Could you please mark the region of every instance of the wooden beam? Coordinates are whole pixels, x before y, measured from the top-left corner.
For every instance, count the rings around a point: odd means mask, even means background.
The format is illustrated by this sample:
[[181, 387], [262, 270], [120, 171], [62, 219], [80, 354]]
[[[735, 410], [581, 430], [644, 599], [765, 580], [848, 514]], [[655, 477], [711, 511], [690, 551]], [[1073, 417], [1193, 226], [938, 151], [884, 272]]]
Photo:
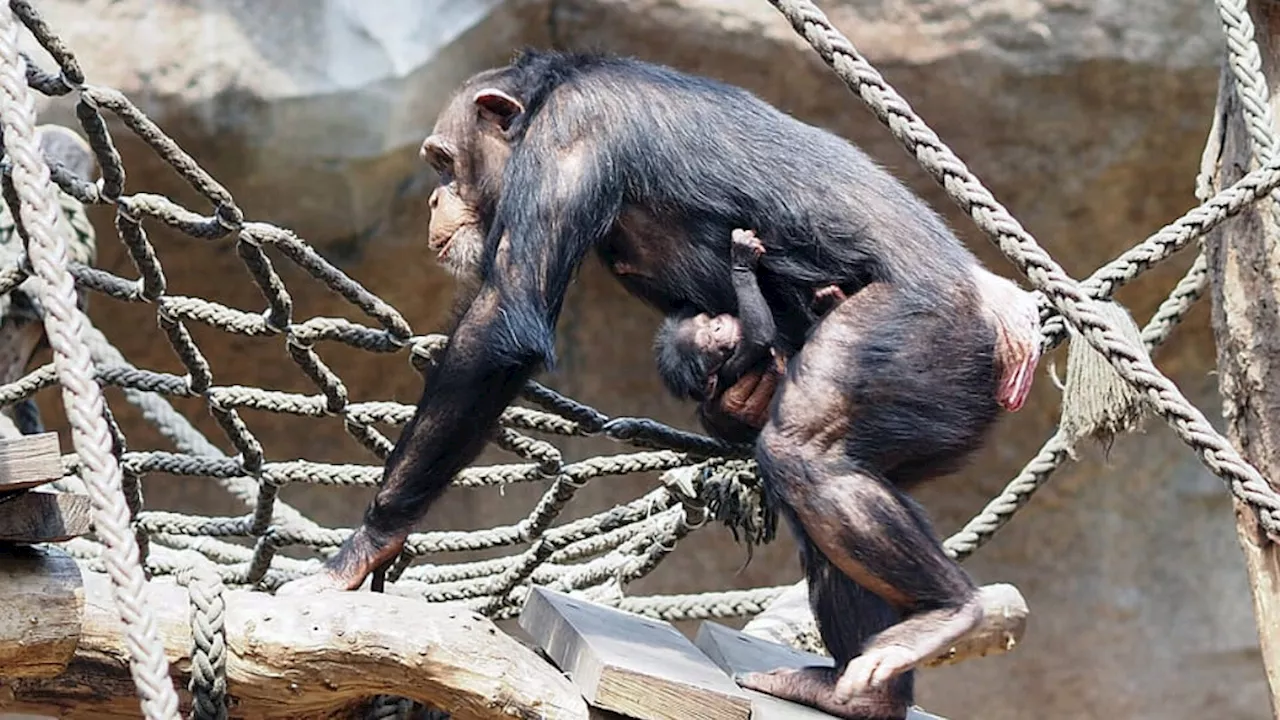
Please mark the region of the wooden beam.
[[[229, 717], [236, 719], [280, 719], [350, 717], [353, 709], [377, 693], [405, 697], [451, 712], [453, 720], [494, 720], [516, 718], [545, 718], [549, 720], [588, 720], [588, 707], [573, 685], [535, 652], [498, 630], [493, 623], [465, 608], [370, 592], [329, 593], [305, 597], [279, 597], [257, 591], [229, 590], [224, 593]], [[138, 717], [136, 691], [129, 675], [123, 625], [118, 616], [109, 579], [101, 573], [84, 572], [84, 613], [76, 652], [65, 673], [54, 679], [0, 679], [0, 711], [55, 715], [65, 719], [133, 720]], [[149, 603], [181, 692], [183, 716], [189, 714], [191, 698], [185, 690], [191, 666], [191, 611], [186, 588], [158, 579], [148, 584]]]
[[[983, 617], [978, 627], [949, 648], [927, 660], [923, 667], [938, 667], [980, 657], [1008, 652], [1016, 646], [1025, 632], [1029, 611], [1026, 601], [1016, 587], [1010, 584], [998, 583], [980, 587], [978, 592], [983, 611]], [[742, 630], [746, 635], [785, 645], [792, 645], [801, 634], [816, 633], [816, 627], [808, 601], [807, 585], [802, 581], [784, 591], [761, 613], [747, 623]]]
[[34, 487], [60, 479], [63, 474], [58, 437], [56, 433], [49, 432], [39, 434], [0, 439], [0, 493]]
[[[780, 668], [799, 668], [813, 666], [831, 667], [834, 663], [830, 657], [799, 651], [787, 646], [758, 638], [713, 622], [701, 623], [694, 644], [730, 677], [741, 673], [764, 672]], [[826, 720], [834, 717], [822, 711], [751, 690], [743, 690], [753, 699], [752, 720]], [[907, 720], [944, 720], [912, 706], [908, 711]]]
[[0, 607], [0, 680], [18, 678], [51, 678], [63, 672], [73, 657], [80, 637], [84, 600], [81, 572], [74, 560], [63, 552], [51, 549], [16, 546], [0, 546], [0, 587], [3, 597]]
[[[1276, 274], [1276, 259], [1280, 254], [1280, 219], [1275, 194], [1250, 206], [1210, 234], [1205, 241], [1212, 300], [1212, 321], [1216, 339], [1218, 376], [1227, 437], [1276, 489], [1280, 473], [1280, 325], [1278, 321], [1280, 281]], [[1233, 498], [1238, 539], [1250, 580], [1262, 660], [1269, 685], [1273, 718], [1280, 709], [1280, 548], [1265, 536], [1252, 509]], [[1249, 138], [1242, 102], [1230, 72], [1224, 67], [1220, 76], [1218, 102], [1212, 131], [1200, 170], [1213, 179], [1209, 192], [1228, 186], [1259, 164], [1258, 150]], [[1275, 31], [1280, 25], [1280, 9], [1275, 2], [1249, 1], [1248, 6], [1260, 52], [1271, 112], [1279, 117], [1280, 59]]]
[[560, 668], [572, 678], [590, 705], [642, 720], [748, 720], [753, 705], [750, 698], [671, 624], [586, 601], [541, 587], [534, 587], [528, 596], [518, 622]]
[[16, 543], [31, 544], [63, 541], [88, 533], [92, 527], [92, 508], [89, 496], [83, 494], [27, 490], [0, 498], [0, 543]]

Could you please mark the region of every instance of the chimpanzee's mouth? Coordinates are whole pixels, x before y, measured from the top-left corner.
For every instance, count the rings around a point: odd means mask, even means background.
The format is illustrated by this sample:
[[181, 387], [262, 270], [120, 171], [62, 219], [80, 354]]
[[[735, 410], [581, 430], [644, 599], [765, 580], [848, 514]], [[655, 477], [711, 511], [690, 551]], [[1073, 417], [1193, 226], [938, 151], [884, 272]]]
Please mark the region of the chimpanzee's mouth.
[[437, 246], [433, 246], [432, 249], [436, 251], [438, 260], [443, 260], [447, 255], [455, 237], [456, 237], [456, 233], [454, 233]]

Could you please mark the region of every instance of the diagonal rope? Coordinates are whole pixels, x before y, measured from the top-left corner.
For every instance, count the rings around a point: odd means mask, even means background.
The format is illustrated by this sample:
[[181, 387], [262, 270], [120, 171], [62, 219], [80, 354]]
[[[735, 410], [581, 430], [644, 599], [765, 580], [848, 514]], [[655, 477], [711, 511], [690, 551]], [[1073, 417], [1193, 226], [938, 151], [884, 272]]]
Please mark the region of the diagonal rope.
[[1246, 462], [1231, 445], [1159, 370], [1106, 321], [1099, 307], [1024, 229], [910, 107], [813, 4], [807, 0], [770, 0], [822, 57], [941, 186], [1057, 310], [1107, 360], [1122, 378], [1146, 395], [1153, 410], [1167, 421], [1176, 435], [1194, 450], [1203, 463], [1226, 483], [1232, 493], [1253, 508], [1264, 531], [1272, 540], [1280, 540], [1280, 496], [1253, 466]]

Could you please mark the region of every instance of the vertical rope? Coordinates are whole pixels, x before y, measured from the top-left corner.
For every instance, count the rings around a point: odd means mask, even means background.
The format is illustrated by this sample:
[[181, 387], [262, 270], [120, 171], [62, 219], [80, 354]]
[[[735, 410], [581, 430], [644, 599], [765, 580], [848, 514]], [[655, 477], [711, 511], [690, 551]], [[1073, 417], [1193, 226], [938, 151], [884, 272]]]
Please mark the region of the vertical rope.
[[1245, 117], [1248, 134], [1252, 144], [1253, 156], [1262, 164], [1269, 162], [1275, 155], [1277, 147], [1273, 115], [1269, 99], [1269, 92], [1261, 67], [1261, 58], [1255, 35], [1255, 27], [1248, 11], [1246, 0], [1217, 0], [1216, 4], [1222, 23], [1227, 43], [1228, 62], [1233, 74]]
[[122, 472], [112, 451], [112, 439], [104, 415], [104, 402], [88, 349], [83, 340], [84, 316], [77, 306], [76, 288], [67, 267], [67, 232], [47, 166], [36, 145], [34, 98], [26, 83], [26, 63], [19, 51], [19, 26], [8, 3], [0, 4], [0, 124], [20, 206], [12, 209], [29, 234], [28, 256], [39, 280], [38, 293], [45, 309], [45, 324], [71, 430], [72, 442], [82, 464], [82, 476], [93, 504], [96, 533], [105, 545], [105, 559], [117, 606], [125, 625], [131, 673], [140, 695], [142, 711], [148, 720], [178, 720], [178, 698], [169, 676], [167, 659], [154, 620], [145, 601], [145, 577], [139, 562], [139, 548], [129, 525], [129, 510], [122, 491]]

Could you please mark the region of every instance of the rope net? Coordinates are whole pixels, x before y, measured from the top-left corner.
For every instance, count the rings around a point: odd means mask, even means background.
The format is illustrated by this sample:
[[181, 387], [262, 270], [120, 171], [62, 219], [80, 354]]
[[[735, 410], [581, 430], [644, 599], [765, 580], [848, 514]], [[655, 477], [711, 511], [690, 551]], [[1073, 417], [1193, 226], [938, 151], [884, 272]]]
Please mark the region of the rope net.
[[[340, 343], [369, 353], [404, 354], [420, 372], [429, 370], [447, 338], [415, 334], [402, 315], [283, 227], [245, 220], [232, 195], [119, 91], [89, 83], [76, 58], [28, 2], [12, 0], [0, 9], [0, 117], [4, 128], [3, 211], [0, 217], [0, 297], [28, 304], [43, 321], [55, 360], [0, 387], [0, 407], [12, 407], [21, 432], [40, 431], [31, 397], [59, 385], [71, 424], [75, 453], [65, 457], [60, 489], [90, 492], [95, 506], [95, 533], [64, 545], [89, 568], [110, 573], [131, 640], [134, 673], [147, 718], [177, 717], [177, 701], [141, 590], [146, 574], [172, 575], [191, 590], [196, 641], [193, 683], [198, 717], [225, 717], [220, 633], [221, 588], [247, 586], [269, 589], [318, 569], [318, 561], [281, 556], [281, 547], [306, 547], [325, 558], [352, 532], [319, 526], [277, 497], [288, 482], [375, 488], [393, 443], [383, 431], [406, 423], [415, 408], [392, 401], [351, 402], [344, 382], [323, 360], [324, 347]], [[723, 522], [748, 544], [770, 540], [776, 520], [761, 503], [758, 477], [747, 450], [642, 418], [613, 418], [532, 381], [503, 416], [490, 442], [521, 461], [467, 468], [453, 480], [460, 487], [498, 487], [515, 483], [549, 483], [534, 507], [516, 524], [477, 530], [414, 533], [385, 580], [430, 602], [463, 602], [491, 618], [513, 617], [533, 582], [667, 620], [756, 615], [786, 587], [675, 596], [623, 596], [622, 587], [651, 571], [691, 532], [710, 521]], [[813, 4], [804, 0], [769, 0], [1026, 277], [1040, 300], [1045, 353], [1067, 339], [1086, 344], [1251, 508], [1270, 537], [1280, 539], [1280, 497], [1155, 367], [1147, 354], [1163, 342], [1206, 287], [1207, 267], [1202, 253], [1136, 338], [1127, 337], [1105, 311], [1113, 292], [1280, 186], [1280, 168], [1266, 88], [1244, 0], [1219, 0], [1231, 69], [1248, 118], [1257, 167], [1240, 181], [1212, 195], [1205, 177], [1196, 186], [1201, 204], [1079, 282], [1068, 276]], [[266, 307], [246, 309], [169, 293], [159, 255], [146, 230], [155, 223], [204, 241], [232, 243]], [[230, 334], [278, 339], [316, 392], [307, 394], [220, 384], [189, 330], [202, 324]], [[370, 455], [367, 465], [274, 460], [240, 414], [247, 409], [314, 419], [341, 417], [346, 430]], [[157, 321], [187, 374], [160, 373], [130, 365], [78, 308], [76, 292], [156, 307]], [[944, 543], [950, 555], [964, 560], [995, 534], [1069, 456], [1078, 437], [1060, 429], [988, 507]], [[43, 158], [34, 141], [34, 93], [76, 97], [76, 115], [100, 167], [101, 179], [92, 183]], [[214, 479], [247, 506], [244, 515], [224, 517], [144, 510], [138, 480], [151, 472]], [[139, 138], [203, 198], [202, 208], [187, 208], [161, 195], [125, 192], [125, 172], [106, 115]], [[587, 518], [559, 521], [578, 490], [598, 478], [657, 471], [662, 481], [644, 496]], [[329, 317], [297, 318], [277, 262], [293, 263], [359, 310], [366, 322]], [[91, 267], [96, 239], [84, 213], [85, 205], [108, 205], [138, 277], [126, 278]], [[118, 387], [170, 443], [172, 449], [130, 449], [101, 394], [101, 385]], [[169, 398], [201, 398], [236, 451], [227, 456], [173, 408]], [[605, 436], [617, 442], [619, 452], [567, 463], [551, 438]], [[57, 64], [45, 69], [17, 51], [20, 28], [24, 26]], [[501, 558], [442, 563], [441, 554], [477, 550], [507, 551]], [[393, 698], [381, 698], [372, 716], [393, 717], [408, 706]], [[796, 645], [815, 647], [812, 631], [796, 635]]]

